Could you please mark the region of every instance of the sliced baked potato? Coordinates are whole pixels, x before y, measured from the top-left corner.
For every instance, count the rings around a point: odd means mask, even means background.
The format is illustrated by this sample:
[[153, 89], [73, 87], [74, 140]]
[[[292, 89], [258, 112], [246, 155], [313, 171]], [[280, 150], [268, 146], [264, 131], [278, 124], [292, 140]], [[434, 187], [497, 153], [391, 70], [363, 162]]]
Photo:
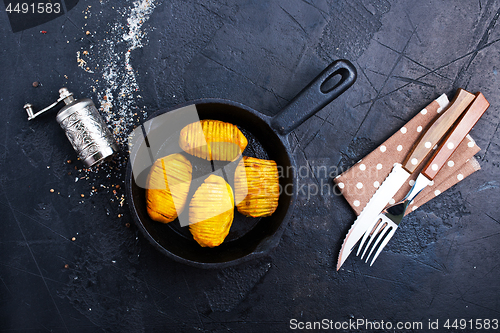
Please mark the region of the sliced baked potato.
[[180, 133], [179, 145], [183, 150], [192, 155], [208, 160], [213, 160], [232, 161], [239, 157], [245, 149], [248, 143], [247, 139], [239, 129], [233, 124], [216, 120], [200, 120], [202, 121], [192, 123], [184, 127]]
[[247, 216], [257, 217], [268, 216], [274, 213], [278, 205], [279, 193], [279, 176], [276, 162], [272, 160], [265, 160], [252, 157], [243, 156], [235, 171], [235, 198], [238, 211]]
[[232, 188], [222, 177], [212, 174], [204, 182], [196, 191], [190, 203], [189, 210], [189, 227], [194, 239], [203, 247], [214, 247], [220, 245], [224, 240], [228, 234], [234, 217], [234, 200]]
[[153, 220], [164, 223], [168, 223], [174, 220], [184, 209], [192, 178], [192, 166], [188, 159], [181, 154], [172, 154], [155, 161], [148, 175], [146, 192], [147, 210], [148, 214]]

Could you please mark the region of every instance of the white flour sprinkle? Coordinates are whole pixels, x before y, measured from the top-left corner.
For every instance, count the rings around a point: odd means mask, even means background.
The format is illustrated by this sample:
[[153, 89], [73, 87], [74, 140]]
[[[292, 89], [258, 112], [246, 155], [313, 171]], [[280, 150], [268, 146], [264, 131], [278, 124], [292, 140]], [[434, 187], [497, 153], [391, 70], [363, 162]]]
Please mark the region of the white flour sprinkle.
[[[106, 38], [98, 42], [97, 49], [90, 53], [88, 59], [83, 59], [83, 52], [77, 51], [77, 60], [79, 67], [91, 73], [90, 68], [103, 78], [96, 77], [94, 89], [97, 94], [100, 105], [100, 110], [117, 141], [122, 146], [126, 144], [128, 134], [134, 126], [138, 118], [138, 110], [136, 99], [142, 97], [138, 94], [139, 88], [131, 61], [131, 52], [147, 44], [146, 33], [140, 29], [149, 18], [155, 7], [154, 0], [141, 0], [133, 2], [133, 7], [127, 7], [121, 17], [127, 17], [127, 25], [123, 26], [122, 22], [115, 22], [106, 34]], [[94, 64], [89, 67], [90, 60]]]
[[[133, 2], [129, 1], [125, 2], [122, 8], [117, 8], [116, 20], [107, 24], [108, 29], [101, 23], [99, 36], [89, 30], [86, 23], [82, 30], [90, 38], [95, 38], [94, 43], [77, 51], [76, 58], [78, 66], [90, 75], [92, 89], [97, 95], [95, 102], [119, 145], [126, 150], [129, 134], [144, 115], [139, 108], [137, 100], [142, 98], [139, 94], [140, 89], [136, 79], [135, 72], [131, 64], [131, 55], [133, 51], [147, 44], [146, 32], [142, 30], [144, 24], [149, 18], [157, 3], [152, 0], [139, 0]], [[89, 197], [102, 188], [113, 195], [110, 201], [115, 203], [121, 208], [126, 200], [122, 193], [123, 183], [123, 173], [128, 159], [120, 154], [113, 161], [88, 169], [75, 169], [80, 175], [75, 178], [75, 182], [81, 179], [87, 180], [92, 186]], [[92, 6], [88, 6], [82, 13], [93, 21], [98, 20], [94, 13], [90, 12]], [[102, 180], [102, 176], [115, 184], [108, 186], [98, 186]], [[101, 1], [101, 5], [105, 5], [106, 1]], [[128, 3], [132, 3], [132, 6], [124, 6]]]

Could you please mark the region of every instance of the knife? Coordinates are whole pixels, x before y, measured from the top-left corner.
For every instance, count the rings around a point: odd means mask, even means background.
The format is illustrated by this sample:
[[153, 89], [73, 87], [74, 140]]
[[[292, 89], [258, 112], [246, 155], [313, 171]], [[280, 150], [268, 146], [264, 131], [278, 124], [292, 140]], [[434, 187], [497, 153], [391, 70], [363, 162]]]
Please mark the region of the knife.
[[418, 142], [406, 157], [402, 165], [397, 163], [394, 166], [391, 172], [377, 190], [373, 196], [352, 225], [345, 238], [340, 251], [337, 264], [338, 271], [362, 236], [367, 238], [369, 233], [377, 222], [376, 218], [395, 194], [433, 149], [434, 146], [441, 140], [470, 103], [474, 100], [475, 95], [470, 93], [463, 89], [458, 89], [457, 93], [448, 107], [432, 124], [420, 137]]

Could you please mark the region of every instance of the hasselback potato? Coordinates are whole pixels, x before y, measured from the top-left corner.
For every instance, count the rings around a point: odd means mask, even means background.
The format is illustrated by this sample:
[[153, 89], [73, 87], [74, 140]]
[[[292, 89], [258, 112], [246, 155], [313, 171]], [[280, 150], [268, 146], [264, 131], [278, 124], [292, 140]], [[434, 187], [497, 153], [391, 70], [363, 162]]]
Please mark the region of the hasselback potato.
[[235, 171], [235, 198], [238, 211], [247, 216], [258, 217], [271, 215], [276, 209], [278, 205], [279, 193], [279, 177], [276, 162], [272, 160], [265, 160], [251, 157], [243, 156]]
[[203, 247], [214, 247], [220, 245], [224, 240], [228, 234], [234, 217], [234, 203], [233, 192], [230, 186], [222, 177], [212, 174], [204, 182], [196, 191], [190, 203], [189, 210], [189, 227], [194, 239]]
[[229, 123], [216, 120], [201, 120], [201, 121], [189, 124], [182, 129], [180, 133], [179, 146], [188, 153], [203, 159], [212, 160], [232, 161], [239, 157], [247, 146], [248, 142], [242, 132], [234, 125]]
[[155, 161], [148, 176], [146, 193], [147, 211], [150, 217], [154, 220], [165, 223], [173, 221], [184, 209], [192, 177], [192, 167], [190, 162], [181, 154], [172, 154]]

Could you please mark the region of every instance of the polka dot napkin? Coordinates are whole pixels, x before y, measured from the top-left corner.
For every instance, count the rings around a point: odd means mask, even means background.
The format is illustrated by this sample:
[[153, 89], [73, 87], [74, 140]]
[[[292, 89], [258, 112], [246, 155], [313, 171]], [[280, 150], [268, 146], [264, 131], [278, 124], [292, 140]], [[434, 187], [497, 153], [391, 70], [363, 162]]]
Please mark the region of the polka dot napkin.
[[[449, 103], [448, 97], [444, 93], [422, 110], [392, 136], [348, 170], [335, 178], [334, 182], [358, 216], [369, 200], [392, 170], [393, 163], [402, 163], [421, 134], [446, 107]], [[480, 169], [479, 162], [473, 157], [480, 149], [469, 135], [461, 143], [452, 155], [447, 163], [438, 173], [431, 184], [424, 189], [415, 199], [405, 213], [409, 213], [465, 178], [474, 172]], [[390, 202], [391, 204], [402, 199], [410, 189], [421, 170], [433, 154], [430, 155], [411, 176]]]

